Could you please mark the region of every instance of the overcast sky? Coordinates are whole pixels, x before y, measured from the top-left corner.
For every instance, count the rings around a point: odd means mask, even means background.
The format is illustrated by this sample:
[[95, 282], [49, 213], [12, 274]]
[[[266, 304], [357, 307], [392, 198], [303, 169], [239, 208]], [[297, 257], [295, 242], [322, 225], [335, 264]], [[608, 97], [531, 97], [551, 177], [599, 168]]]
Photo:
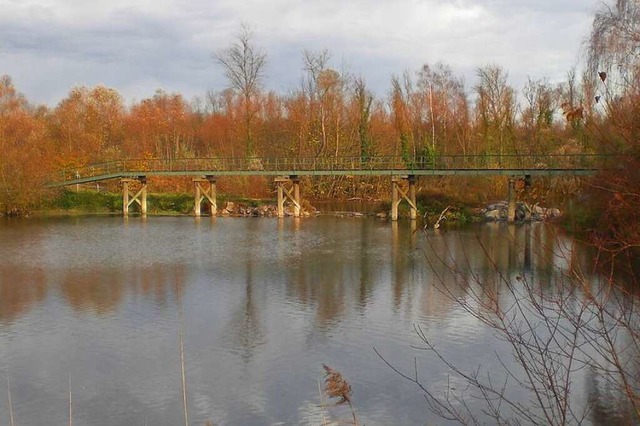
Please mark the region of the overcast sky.
[[443, 61], [464, 77], [469, 88], [475, 83], [475, 69], [485, 64], [499, 64], [509, 71], [511, 84], [520, 89], [528, 77], [561, 81], [569, 68], [578, 63], [583, 40], [587, 36], [598, 0], [202, 0], [0, 0], [0, 74], [10, 74], [17, 88], [33, 102], [55, 106], [74, 86], [103, 84], [118, 90], [128, 102], [152, 96], [156, 89], [181, 93], [189, 100], [206, 92], [225, 88], [226, 82], [222, 71], [210, 54], [230, 45], [243, 22], [253, 28], [256, 43], [268, 53], [268, 63], [265, 88], [283, 93], [296, 89], [302, 74], [302, 51], [328, 49], [332, 56], [331, 67], [363, 76], [374, 92], [380, 95], [388, 93], [390, 75], [417, 71], [423, 64]]

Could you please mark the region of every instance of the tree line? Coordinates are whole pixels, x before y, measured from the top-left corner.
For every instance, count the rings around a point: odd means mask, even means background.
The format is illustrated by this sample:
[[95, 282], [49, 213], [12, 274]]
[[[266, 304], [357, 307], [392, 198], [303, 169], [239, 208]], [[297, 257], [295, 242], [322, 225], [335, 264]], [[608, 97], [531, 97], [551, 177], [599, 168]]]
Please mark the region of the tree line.
[[[35, 201], [28, 188], [34, 189], [55, 170], [126, 158], [251, 157], [290, 157], [323, 158], [335, 156], [395, 156], [410, 157], [433, 155], [501, 153], [532, 154], [593, 152], [593, 142], [585, 128], [590, 120], [601, 120], [600, 116], [592, 115], [593, 105], [586, 106], [582, 86], [574, 81], [554, 85], [545, 80], [529, 80], [521, 94], [507, 82], [508, 73], [500, 66], [490, 65], [478, 69], [478, 84], [469, 90], [447, 64], [426, 65], [416, 72], [391, 77], [389, 93], [383, 97], [375, 97], [362, 78], [330, 68], [328, 51], [303, 53], [305, 72], [301, 86], [287, 94], [267, 92], [254, 82], [246, 87], [239, 84], [219, 92], [211, 92], [190, 102], [181, 95], [157, 90], [153, 96], [128, 105], [117, 90], [103, 86], [74, 88], [54, 107], [32, 105], [17, 89], [9, 76], [0, 77], [0, 185], [4, 207], [18, 206]], [[580, 108], [586, 113], [568, 114]]]
[[0, 77], [0, 203], [4, 210], [31, 206], [41, 198], [41, 186], [56, 170], [125, 158], [246, 157], [300, 157], [325, 158], [335, 156], [400, 156], [404, 158], [458, 154], [542, 154], [626, 152], [637, 148], [637, 115], [640, 98], [637, 73], [638, 33], [638, 1], [617, 1], [614, 7], [603, 6], [596, 14], [587, 47], [585, 73], [569, 69], [563, 82], [553, 83], [545, 78], [530, 78], [521, 89], [509, 84], [508, 71], [495, 63], [478, 67], [475, 81], [470, 86], [445, 63], [426, 64], [419, 69], [391, 76], [386, 94], [376, 97], [363, 77], [332, 67], [329, 51], [303, 51], [301, 84], [284, 94], [263, 89], [267, 57], [248, 28], [243, 26], [231, 46], [214, 53], [213, 58], [227, 78], [228, 88], [187, 101], [181, 94], [157, 90], [152, 97], [128, 104], [117, 90], [100, 85], [95, 87], [76, 86], [54, 107], [33, 104], [20, 93], [9, 76]]

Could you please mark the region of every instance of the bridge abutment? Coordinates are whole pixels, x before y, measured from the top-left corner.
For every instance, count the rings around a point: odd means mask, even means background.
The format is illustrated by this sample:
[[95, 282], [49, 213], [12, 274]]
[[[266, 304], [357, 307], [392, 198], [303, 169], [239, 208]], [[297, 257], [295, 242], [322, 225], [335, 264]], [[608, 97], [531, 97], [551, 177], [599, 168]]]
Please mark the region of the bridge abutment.
[[[416, 190], [415, 184], [416, 184], [416, 175], [409, 175], [405, 176], [392, 176], [392, 191], [391, 214], [391, 221], [398, 221], [398, 207], [404, 199], [409, 204], [410, 212], [410, 219], [414, 221], [417, 217]], [[406, 180], [407, 185], [403, 185]]]

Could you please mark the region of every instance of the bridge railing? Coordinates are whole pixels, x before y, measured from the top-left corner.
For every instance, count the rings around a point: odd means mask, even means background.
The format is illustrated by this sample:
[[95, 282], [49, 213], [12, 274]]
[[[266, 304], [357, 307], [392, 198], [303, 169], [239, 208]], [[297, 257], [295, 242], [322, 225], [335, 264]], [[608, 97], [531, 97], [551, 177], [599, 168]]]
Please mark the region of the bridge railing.
[[397, 156], [383, 156], [367, 158], [357, 157], [298, 158], [260, 157], [238, 158], [197, 158], [164, 160], [160, 159], [142, 160], [125, 160], [121, 162], [122, 171], [170, 171], [174, 172], [187, 171], [244, 171], [248, 172], [269, 171], [354, 171], [369, 170], [373, 171], [386, 170], [465, 170], [476, 169], [480, 170], [509, 169], [585, 169], [597, 167], [607, 157], [600, 155], [580, 154], [570, 155], [458, 155], [427, 157], [418, 157], [407, 159]]
[[116, 161], [94, 164], [61, 170], [57, 175], [58, 180], [63, 182], [67, 181], [71, 181], [84, 178], [101, 176], [114, 175], [127, 171], [126, 159], [121, 161]]
[[242, 172], [246, 173], [273, 172], [295, 173], [364, 171], [405, 171], [409, 174], [413, 171], [438, 170], [521, 170], [542, 169], [575, 170], [615, 167], [619, 157], [592, 154], [542, 155], [457, 155], [405, 158], [397, 156], [379, 156], [368, 158], [354, 157], [301, 158], [259, 157], [237, 158], [191, 158], [169, 159], [127, 159], [63, 170], [57, 178], [64, 182], [95, 177], [115, 177], [124, 173], [155, 173], [172, 172], [178, 174], [182, 172]]

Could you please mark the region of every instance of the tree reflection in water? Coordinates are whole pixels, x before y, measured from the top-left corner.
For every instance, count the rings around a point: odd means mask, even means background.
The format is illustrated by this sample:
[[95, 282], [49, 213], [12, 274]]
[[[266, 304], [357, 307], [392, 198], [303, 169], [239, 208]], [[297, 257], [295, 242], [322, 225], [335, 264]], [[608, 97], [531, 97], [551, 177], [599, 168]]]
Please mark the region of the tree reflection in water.
[[[226, 219], [193, 221], [185, 218], [149, 218], [145, 223], [132, 218], [124, 225], [119, 218], [47, 221], [0, 233], [0, 242], [13, 250], [0, 259], [0, 371], [11, 371], [17, 414], [25, 424], [42, 424], [46, 418], [65, 423], [64, 395], [71, 371], [78, 424], [114, 424], [176, 424], [181, 421], [180, 360], [177, 344], [179, 310], [184, 309], [184, 343], [189, 419], [195, 425], [211, 420], [224, 424], [319, 423], [313, 408], [318, 405], [317, 382], [322, 362], [337, 367], [353, 381], [355, 406], [364, 424], [439, 424], [415, 389], [387, 369], [370, 349], [374, 346], [398, 366], [412, 365], [417, 340], [412, 324], [419, 324], [453, 362], [481, 362], [493, 372], [501, 368], [493, 356], [496, 350], [506, 353], [489, 328], [466, 312], [457, 300], [472, 301], [486, 313], [509, 304], [513, 300], [500, 277], [514, 283], [531, 282], [538, 295], [559, 296], [568, 280], [567, 273], [579, 267], [588, 272], [592, 256], [568, 238], [557, 234], [550, 226], [512, 227], [493, 224], [429, 232], [428, 238], [405, 222], [392, 223], [366, 219], [321, 217], [301, 220]], [[606, 420], [629, 419], [617, 385], [602, 381], [599, 370], [577, 372], [575, 397], [593, 403], [589, 423], [606, 425]], [[421, 352], [417, 354], [425, 381], [439, 389], [450, 372]], [[576, 292], [566, 300], [574, 305], [581, 300]], [[0, 418], [5, 416], [7, 408], [0, 403]], [[589, 279], [600, 275], [584, 272]], [[629, 351], [628, 364], [635, 362]]]

